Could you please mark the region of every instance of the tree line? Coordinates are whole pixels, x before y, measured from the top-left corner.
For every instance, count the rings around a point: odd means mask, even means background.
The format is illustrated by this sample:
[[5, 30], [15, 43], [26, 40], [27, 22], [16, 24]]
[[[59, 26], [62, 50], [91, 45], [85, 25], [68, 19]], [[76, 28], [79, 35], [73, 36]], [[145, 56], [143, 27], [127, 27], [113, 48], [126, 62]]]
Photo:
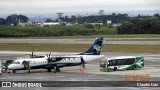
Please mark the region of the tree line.
[[25, 23], [29, 21], [29, 18], [27, 16], [21, 15], [14, 14], [7, 16], [7, 18], [6, 19], [0, 18], [0, 25], [12, 25], [17, 26], [19, 22], [20, 23]]
[[152, 17], [148, 18], [144, 18], [146, 19], [139, 18], [131, 20], [127, 22], [123, 22], [122, 25], [120, 25], [117, 29], [118, 34], [160, 34], [160, 18], [155, 17]]
[[[0, 37], [16, 37], [35, 36], [52, 36], [79, 35], [97, 35], [104, 34], [102, 35], [113, 34], [160, 34], [160, 16], [159, 14], [155, 14], [152, 16], [143, 16], [139, 15], [136, 17], [130, 17], [126, 14], [117, 14], [113, 13], [112, 15], [100, 15], [96, 16], [90, 15], [92, 16], [79, 17], [73, 16], [69, 18], [70, 17], [66, 16], [62, 18], [63, 22], [69, 22], [74, 23], [78, 22], [83, 24], [78, 25], [68, 26], [59, 26], [61, 25], [46, 27], [41, 27], [37, 25], [33, 25], [22, 27], [24, 26], [18, 26], [16, 25], [20, 22], [22, 22], [26, 23], [29, 19], [29, 18], [23, 15], [18, 15], [14, 14], [7, 17], [6, 19], [0, 18], [0, 25], [4, 25], [4, 26], [0, 26]], [[111, 23], [121, 23], [121, 25], [117, 27], [111, 26], [105, 26], [106, 20], [110, 20], [109, 19], [113, 22]], [[102, 22], [105, 24], [100, 27], [96, 25], [86, 24], [83, 23], [94, 23], [95, 22]], [[6, 25], [11, 25], [9, 24], [13, 24], [13, 26], [5, 26]], [[46, 20], [49, 22], [50, 22], [50, 20]]]
[[[60, 18], [62, 22], [76, 23], [80, 24], [91, 23], [101, 23], [106, 24], [107, 23], [107, 19], [108, 20], [112, 21], [112, 23], [121, 23], [121, 22], [130, 20], [131, 17], [128, 16], [128, 14], [118, 14], [114, 13], [110, 15], [96, 15], [82, 16], [77, 16], [73, 15], [70, 17], [66, 15], [66, 16]], [[53, 22], [54, 20], [50, 19], [48, 19], [44, 22]], [[54, 21], [58, 21], [58, 19], [56, 20]]]

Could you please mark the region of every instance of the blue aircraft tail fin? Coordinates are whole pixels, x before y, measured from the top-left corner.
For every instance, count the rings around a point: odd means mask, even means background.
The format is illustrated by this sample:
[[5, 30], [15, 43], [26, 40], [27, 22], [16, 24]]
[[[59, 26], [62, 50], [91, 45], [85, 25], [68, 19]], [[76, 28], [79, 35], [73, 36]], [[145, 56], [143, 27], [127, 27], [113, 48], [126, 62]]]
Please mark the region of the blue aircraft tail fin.
[[78, 55], [100, 55], [102, 47], [103, 41], [103, 37], [99, 38], [96, 38], [95, 42], [94, 43], [87, 51], [80, 54]]

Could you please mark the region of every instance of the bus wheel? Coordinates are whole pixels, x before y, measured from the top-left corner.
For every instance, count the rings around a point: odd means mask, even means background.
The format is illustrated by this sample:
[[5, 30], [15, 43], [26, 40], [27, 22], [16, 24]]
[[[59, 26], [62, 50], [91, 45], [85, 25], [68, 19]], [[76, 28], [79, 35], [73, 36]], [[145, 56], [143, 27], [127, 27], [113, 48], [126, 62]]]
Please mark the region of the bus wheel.
[[117, 69], [117, 67], [114, 67], [114, 71], [118, 70]]
[[136, 68], [136, 66], [133, 66], [132, 70], [135, 70]]

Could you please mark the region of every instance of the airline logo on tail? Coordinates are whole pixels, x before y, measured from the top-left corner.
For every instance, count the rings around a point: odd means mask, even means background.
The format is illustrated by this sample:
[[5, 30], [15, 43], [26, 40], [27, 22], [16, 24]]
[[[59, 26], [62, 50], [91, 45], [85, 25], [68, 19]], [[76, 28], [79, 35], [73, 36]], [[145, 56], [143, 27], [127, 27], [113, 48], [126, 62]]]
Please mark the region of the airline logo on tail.
[[100, 54], [101, 48], [98, 44], [95, 44], [93, 47], [93, 49], [95, 49], [97, 55], [99, 55]]
[[103, 37], [99, 38], [97, 38], [92, 46], [85, 52], [80, 54], [81, 55], [100, 55], [101, 50], [103, 41]]

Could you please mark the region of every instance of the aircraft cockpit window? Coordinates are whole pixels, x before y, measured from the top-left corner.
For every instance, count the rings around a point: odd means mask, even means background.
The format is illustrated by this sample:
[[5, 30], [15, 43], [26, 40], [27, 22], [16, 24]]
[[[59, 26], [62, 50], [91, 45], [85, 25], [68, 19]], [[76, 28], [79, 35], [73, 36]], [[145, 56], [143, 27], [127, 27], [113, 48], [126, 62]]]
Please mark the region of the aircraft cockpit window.
[[12, 63], [14, 64], [20, 64], [20, 62], [16, 61], [14, 62]]

